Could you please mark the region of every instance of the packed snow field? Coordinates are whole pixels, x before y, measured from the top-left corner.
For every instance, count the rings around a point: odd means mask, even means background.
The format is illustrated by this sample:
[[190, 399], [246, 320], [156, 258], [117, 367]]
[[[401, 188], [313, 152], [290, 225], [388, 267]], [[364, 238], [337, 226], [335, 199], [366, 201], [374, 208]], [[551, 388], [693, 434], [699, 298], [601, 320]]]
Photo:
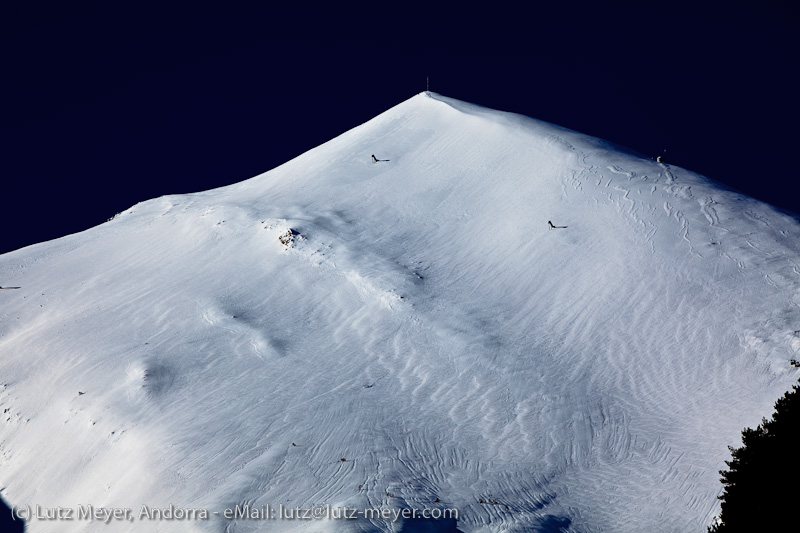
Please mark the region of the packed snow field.
[[[79, 509], [79, 505], [132, 510], [133, 520], [28, 520], [27, 531], [152, 531], [243, 532], [268, 531], [654, 532], [703, 531], [718, 511], [719, 475], [744, 426], [756, 426], [800, 374], [789, 362], [800, 348], [800, 226], [796, 219], [691, 172], [626, 152], [600, 140], [522, 116], [494, 111], [425, 92], [270, 172], [229, 187], [144, 201], [96, 228], [0, 256], [0, 286], [21, 288], [0, 291], [0, 404], [6, 420], [0, 428], [0, 488], [8, 505]], [[425, 522], [360, 516], [354, 520], [227, 519], [222, 512], [238, 505], [370, 509], [458, 509], [458, 519]], [[209, 519], [148, 520], [140, 510], [169, 507], [207, 510]]]

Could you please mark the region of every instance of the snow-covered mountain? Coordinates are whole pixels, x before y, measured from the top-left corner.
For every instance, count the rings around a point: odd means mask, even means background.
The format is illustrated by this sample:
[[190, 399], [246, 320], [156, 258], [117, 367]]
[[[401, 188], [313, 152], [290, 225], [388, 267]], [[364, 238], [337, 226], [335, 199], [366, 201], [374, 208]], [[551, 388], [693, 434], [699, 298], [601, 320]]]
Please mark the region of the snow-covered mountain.
[[[702, 531], [718, 511], [719, 471], [744, 426], [756, 426], [800, 374], [789, 362], [800, 348], [800, 226], [797, 219], [685, 170], [628, 153], [603, 141], [532, 119], [424, 92], [270, 172], [229, 187], [144, 201], [97, 228], [0, 256], [0, 286], [20, 288], [0, 291], [0, 486], [5, 501], [24, 510], [74, 509], [73, 520], [29, 519], [27, 531], [423, 531], [501, 532]], [[458, 520], [420, 521], [385, 519], [225, 519], [224, 512], [237, 506], [260, 510], [328, 505], [335, 509], [458, 509]], [[206, 510], [209, 518], [153, 519], [141, 516], [142, 507]], [[88, 506], [132, 510], [131, 520], [111, 518], [111, 526], [77, 517]]]

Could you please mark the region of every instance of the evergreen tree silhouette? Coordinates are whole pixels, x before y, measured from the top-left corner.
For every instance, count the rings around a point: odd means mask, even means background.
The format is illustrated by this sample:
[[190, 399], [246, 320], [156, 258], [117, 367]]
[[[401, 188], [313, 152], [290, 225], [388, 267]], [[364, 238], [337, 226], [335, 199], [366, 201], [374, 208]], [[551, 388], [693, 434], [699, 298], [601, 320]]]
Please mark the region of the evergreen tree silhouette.
[[722, 533], [768, 531], [791, 531], [798, 527], [798, 521], [793, 512], [796, 497], [794, 483], [800, 476], [800, 465], [795, 455], [800, 448], [800, 386], [795, 386], [775, 403], [775, 412], [770, 420], [764, 419], [756, 429], [745, 428], [742, 432], [742, 448], [729, 447], [732, 459], [726, 462], [728, 469], [720, 471], [724, 492], [719, 498], [722, 502], [719, 522], [707, 528], [710, 533]]

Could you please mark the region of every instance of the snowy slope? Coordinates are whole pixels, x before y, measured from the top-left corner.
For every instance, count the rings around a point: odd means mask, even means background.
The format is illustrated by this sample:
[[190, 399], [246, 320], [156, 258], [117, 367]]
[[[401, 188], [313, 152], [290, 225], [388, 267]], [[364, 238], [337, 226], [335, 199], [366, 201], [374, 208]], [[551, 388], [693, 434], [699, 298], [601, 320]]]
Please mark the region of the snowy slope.
[[[629, 154], [605, 142], [531, 119], [424, 93], [269, 172], [223, 189], [144, 201], [97, 228], [0, 256], [0, 285], [22, 288], [0, 291], [0, 405], [7, 420], [0, 428], [0, 488], [8, 504], [71, 508], [88, 505], [134, 509], [135, 520], [110, 522], [30, 520], [27, 531], [421, 531], [419, 523], [385, 520], [228, 520], [213, 514], [206, 520], [138, 520], [142, 505], [222, 511], [238, 504], [403, 509], [458, 508], [458, 531], [702, 531], [718, 511], [719, 471], [745, 425], [755, 426], [800, 374], [788, 363], [800, 348], [800, 226], [797, 220], [690, 172]], [[278, 241], [289, 227], [297, 233], [290, 248]], [[453, 530], [453, 522], [439, 522], [437, 531]]]

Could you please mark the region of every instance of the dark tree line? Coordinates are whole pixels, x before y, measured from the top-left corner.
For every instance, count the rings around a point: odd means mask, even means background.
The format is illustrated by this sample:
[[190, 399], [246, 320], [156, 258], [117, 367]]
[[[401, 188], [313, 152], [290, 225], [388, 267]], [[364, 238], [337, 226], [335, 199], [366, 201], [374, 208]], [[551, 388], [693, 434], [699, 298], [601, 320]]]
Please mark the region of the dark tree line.
[[709, 527], [709, 533], [753, 532], [760, 531], [800, 531], [800, 521], [795, 513], [798, 498], [796, 481], [800, 480], [800, 404], [800, 385], [794, 385], [793, 390], [789, 391], [775, 403], [775, 412], [769, 420], [765, 418], [756, 429], [745, 428], [742, 432], [742, 448], [729, 447], [732, 459], [726, 462], [728, 469], [720, 471], [724, 491], [720, 497], [721, 503], [720, 522]]

